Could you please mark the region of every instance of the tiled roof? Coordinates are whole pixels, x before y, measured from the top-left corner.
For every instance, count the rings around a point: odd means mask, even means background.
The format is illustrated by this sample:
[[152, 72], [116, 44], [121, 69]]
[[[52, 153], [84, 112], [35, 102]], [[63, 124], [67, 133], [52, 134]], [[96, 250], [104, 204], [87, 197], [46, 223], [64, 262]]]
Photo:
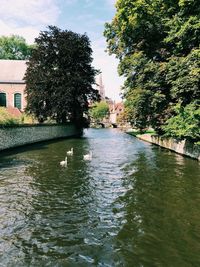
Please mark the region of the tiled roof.
[[0, 60], [0, 83], [3, 82], [13, 82], [19, 83], [24, 82], [23, 79], [24, 76], [26, 71], [27, 66], [25, 60]]
[[124, 108], [124, 106], [122, 102], [118, 103], [113, 104], [115, 105], [111, 104], [109, 106], [110, 112], [112, 112], [119, 111], [121, 108], [121, 112]]
[[116, 103], [115, 106], [115, 110], [119, 109], [119, 108], [123, 109], [124, 105], [123, 107], [123, 103]]

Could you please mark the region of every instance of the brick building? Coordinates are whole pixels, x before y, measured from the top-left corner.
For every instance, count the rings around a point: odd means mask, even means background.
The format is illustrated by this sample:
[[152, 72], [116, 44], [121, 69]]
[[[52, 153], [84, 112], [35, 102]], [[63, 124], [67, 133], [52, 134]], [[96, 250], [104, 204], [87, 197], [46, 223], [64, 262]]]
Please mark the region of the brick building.
[[25, 60], [0, 60], [0, 106], [2, 107], [6, 107], [9, 109], [13, 108], [17, 108], [22, 111], [23, 111], [26, 106], [26, 102], [24, 90], [25, 90], [25, 82], [23, 79], [24, 76], [27, 68]]
[[109, 105], [109, 109], [110, 117], [109, 119], [111, 123], [117, 123], [117, 120], [119, 117], [124, 111], [124, 106], [122, 102], [117, 103], [113, 102], [113, 103]]

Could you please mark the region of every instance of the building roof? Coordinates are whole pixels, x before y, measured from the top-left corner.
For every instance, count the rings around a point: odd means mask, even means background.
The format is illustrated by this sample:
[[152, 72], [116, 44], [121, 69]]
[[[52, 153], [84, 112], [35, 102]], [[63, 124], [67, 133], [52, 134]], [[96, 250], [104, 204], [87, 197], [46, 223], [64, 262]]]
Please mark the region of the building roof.
[[119, 103], [110, 104], [109, 106], [110, 110], [110, 112], [114, 112], [123, 111], [124, 107], [123, 102], [121, 102]]
[[0, 60], [0, 83], [25, 83], [23, 80], [27, 67], [26, 62], [26, 60]]
[[123, 109], [124, 107], [123, 103], [121, 101], [120, 103], [116, 103], [115, 106], [115, 110], [119, 109]]

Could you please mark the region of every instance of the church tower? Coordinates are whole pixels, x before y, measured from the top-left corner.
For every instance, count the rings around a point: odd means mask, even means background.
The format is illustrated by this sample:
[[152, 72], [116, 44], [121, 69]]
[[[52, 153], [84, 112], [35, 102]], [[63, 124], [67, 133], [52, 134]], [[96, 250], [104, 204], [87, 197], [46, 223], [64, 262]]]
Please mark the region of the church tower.
[[105, 89], [103, 84], [102, 75], [101, 73], [99, 76], [99, 78], [97, 83], [98, 85], [97, 86], [97, 90], [98, 90], [102, 100], [106, 99], [105, 98]]

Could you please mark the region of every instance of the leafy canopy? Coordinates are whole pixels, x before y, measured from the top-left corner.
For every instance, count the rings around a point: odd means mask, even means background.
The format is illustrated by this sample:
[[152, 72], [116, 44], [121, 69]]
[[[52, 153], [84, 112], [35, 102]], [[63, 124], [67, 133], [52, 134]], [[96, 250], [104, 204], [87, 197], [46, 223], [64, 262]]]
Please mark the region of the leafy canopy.
[[166, 135], [174, 137], [191, 139], [194, 140], [200, 140], [200, 105], [195, 105], [194, 102], [183, 107], [179, 104], [176, 105], [174, 109], [176, 115], [167, 120], [166, 124], [163, 127], [166, 133]]
[[90, 111], [90, 114], [92, 118], [96, 121], [100, 121], [108, 115], [109, 111], [109, 105], [104, 101], [100, 101], [102, 102], [97, 103], [99, 102], [94, 103]]
[[25, 78], [26, 82], [27, 103], [27, 111], [33, 114], [38, 118], [40, 122], [44, 121], [48, 118], [54, 119], [60, 123], [64, 123], [67, 121], [72, 121], [81, 127], [83, 124], [84, 120], [83, 116], [88, 114], [88, 100], [97, 100], [98, 96], [97, 90], [93, 89], [92, 85], [95, 83], [95, 75], [99, 72], [91, 66], [92, 60], [92, 50], [90, 46], [90, 42], [86, 34], [82, 35], [66, 30], [63, 31], [54, 26], [49, 26], [48, 30], [40, 32], [39, 38], [36, 38], [36, 45], [30, 58]]
[[174, 108], [179, 102], [183, 108], [190, 104], [195, 106], [195, 109], [199, 109], [200, 93], [200, 23], [200, 7], [199, 0], [118, 0], [116, 4], [116, 13], [111, 23], [106, 23], [104, 34], [107, 41], [108, 53], [115, 54], [119, 61], [118, 72], [126, 78], [123, 89], [125, 101], [125, 111], [129, 121], [133, 125], [141, 129], [151, 126], [158, 132], [168, 131], [168, 128], [163, 128], [167, 120], [175, 115]]
[[29, 58], [31, 54], [32, 48], [33, 50], [33, 45], [28, 45], [23, 37], [17, 35], [13, 35], [9, 37], [5, 36], [1, 36], [0, 39], [0, 59], [4, 59], [21, 60], [25, 60]]

